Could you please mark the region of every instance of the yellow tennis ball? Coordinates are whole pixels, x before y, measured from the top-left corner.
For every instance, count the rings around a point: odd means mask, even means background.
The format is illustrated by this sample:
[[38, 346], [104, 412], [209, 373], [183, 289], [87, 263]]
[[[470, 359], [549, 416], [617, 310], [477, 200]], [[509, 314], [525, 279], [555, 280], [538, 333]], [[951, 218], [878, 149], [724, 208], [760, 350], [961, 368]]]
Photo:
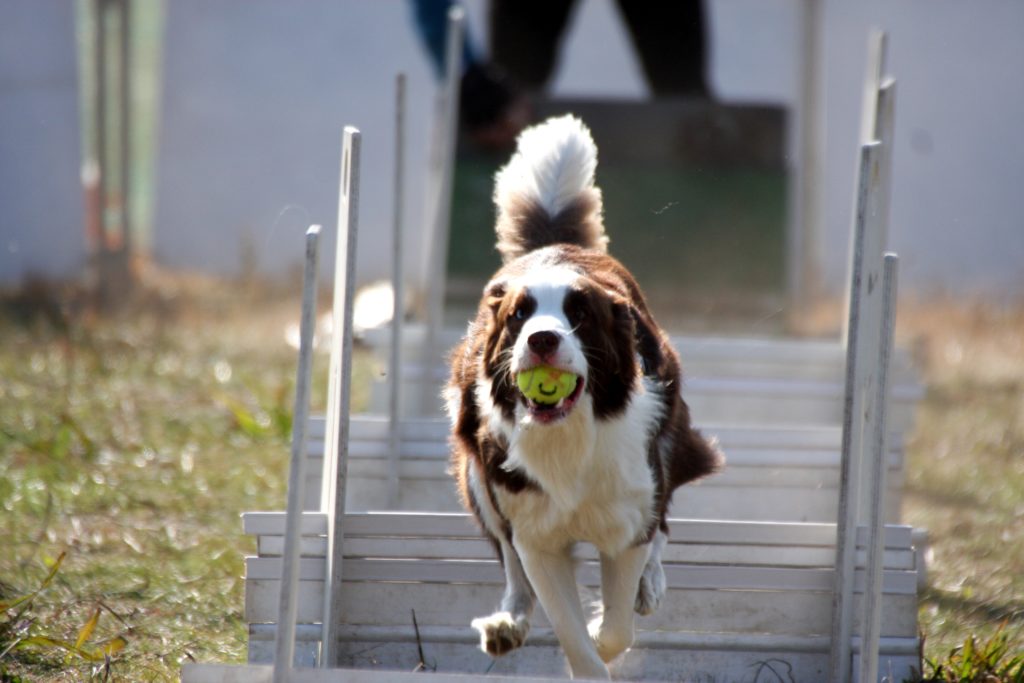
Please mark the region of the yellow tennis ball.
[[576, 374], [548, 366], [538, 366], [518, 373], [516, 378], [518, 387], [524, 396], [541, 404], [554, 404], [571, 394], [576, 389], [578, 378]]

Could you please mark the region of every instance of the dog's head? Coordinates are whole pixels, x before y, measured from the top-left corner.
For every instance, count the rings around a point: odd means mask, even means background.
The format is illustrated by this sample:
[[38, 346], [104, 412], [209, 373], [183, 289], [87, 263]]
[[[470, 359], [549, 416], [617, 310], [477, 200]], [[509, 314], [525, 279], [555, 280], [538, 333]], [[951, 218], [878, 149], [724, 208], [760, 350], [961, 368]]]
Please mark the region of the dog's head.
[[[619, 413], [626, 405], [642, 370], [638, 312], [630, 297], [630, 289], [615, 270], [622, 268], [608, 256], [563, 246], [536, 251], [505, 266], [486, 287], [481, 312], [486, 321], [482, 359], [484, 374], [491, 383], [491, 398], [495, 405], [501, 407], [507, 418], [525, 417], [542, 424], [557, 422], [573, 412], [584, 395], [590, 395], [595, 418], [607, 418]], [[556, 404], [546, 405], [525, 397], [516, 387], [516, 374], [542, 364], [578, 375], [576, 389]]]

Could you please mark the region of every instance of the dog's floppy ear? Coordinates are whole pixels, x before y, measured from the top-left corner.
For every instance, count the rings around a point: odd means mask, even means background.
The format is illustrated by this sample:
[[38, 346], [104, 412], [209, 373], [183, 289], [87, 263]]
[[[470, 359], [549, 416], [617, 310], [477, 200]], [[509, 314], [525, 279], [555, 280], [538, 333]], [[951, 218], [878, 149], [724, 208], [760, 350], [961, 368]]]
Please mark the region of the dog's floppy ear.
[[626, 377], [631, 377], [634, 360], [633, 346], [630, 342], [634, 335], [634, 319], [632, 315], [632, 306], [627, 300], [608, 293], [611, 301], [611, 326], [605, 338], [607, 347], [605, 359], [610, 365], [609, 370], [616, 375], [620, 374]]
[[664, 358], [661, 348], [662, 338], [649, 316], [639, 310], [636, 306], [630, 305], [630, 314], [634, 325], [636, 349], [642, 364], [642, 374], [651, 375], [656, 373], [658, 368], [662, 365]]
[[485, 288], [483, 298], [483, 304], [490, 312], [490, 320], [486, 323], [483, 356], [484, 369], [485, 375], [493, 379], [497, 377], [501, 383], [507, 379], [499, 376], [497, 369], [500, 364], [498, 356], [502, 339], [505, 335], [503, 327], [505, 323], [500, 314], [500, 310], [505, 300], [507, 292], [507, 283], [501, 279], [490, 283]]
[[613, 417], [621, 413], [628, 403], [636, 378], [637, 359], [635, 336], [635, 324], [629, 300], [605, 289], [604, 295], [600, 297], [601, 304], [596, 307], [600, 320], [599, 332], [588, 339], [595, 353], [588, 355], [590, 379], [589, 383], [595, 416], [602, 419]]
[[485, 288], [483, 298], [484, 303], [491, 310], [492, 314], [496, 316], [507, 292], [507, 283], [503, 280], [489, 282]]

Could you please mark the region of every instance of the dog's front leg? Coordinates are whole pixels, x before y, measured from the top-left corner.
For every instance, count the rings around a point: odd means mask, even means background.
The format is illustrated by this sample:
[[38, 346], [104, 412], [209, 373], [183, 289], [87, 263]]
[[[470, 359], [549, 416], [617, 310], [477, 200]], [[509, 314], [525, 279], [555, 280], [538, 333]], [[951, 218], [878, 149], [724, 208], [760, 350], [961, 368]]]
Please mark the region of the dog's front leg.
[[607, 679], [609, 675], [588, 632], [575, 578], [575, 569], [570, 548], [553, 551], [521, 546], [517, 543], [516, 547], [527, 575], [563, 649], [568, 660], [573, 678], [590, 678]]
[[634, 638], [634, 610], [640, 578], [649, 556], [650, 544], [646, 543], [638, 546], [631, 546], [615, 556], [601, 554], [601, 578], [603, 609], [601, 616], [594, 620], [589, 628], [600, 656], [605, 662], [609, 662], [631, 646]]
[[504, 537], [500, 541], [506, 580], [506, 588], [499, 610], [490, 616], [473, 619], [471, 626], [481, 634], [481, 649], [492, 656], [501, 656], [523, 645], [529, 630], [529, 621], [533, 608], [534, 601], [532, 591], [516, 551]]

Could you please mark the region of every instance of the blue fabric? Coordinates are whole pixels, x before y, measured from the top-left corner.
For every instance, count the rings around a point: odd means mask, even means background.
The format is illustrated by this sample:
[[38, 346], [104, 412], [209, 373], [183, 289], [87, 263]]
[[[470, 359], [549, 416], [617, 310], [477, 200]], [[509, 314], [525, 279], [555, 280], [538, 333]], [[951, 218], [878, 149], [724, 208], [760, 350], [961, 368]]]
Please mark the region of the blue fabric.
[[[411, 0], [417, 32], [427, 51], [436, 75], [439, 79], [443, 78], [445, 71], [445, 48], [449, 8], [456, 4], [453, 0]], [[470, 38], [468, 28], [464, 30], [461, 71], [464, 72], [470, 65], [479, 62], [478, 53]]]

